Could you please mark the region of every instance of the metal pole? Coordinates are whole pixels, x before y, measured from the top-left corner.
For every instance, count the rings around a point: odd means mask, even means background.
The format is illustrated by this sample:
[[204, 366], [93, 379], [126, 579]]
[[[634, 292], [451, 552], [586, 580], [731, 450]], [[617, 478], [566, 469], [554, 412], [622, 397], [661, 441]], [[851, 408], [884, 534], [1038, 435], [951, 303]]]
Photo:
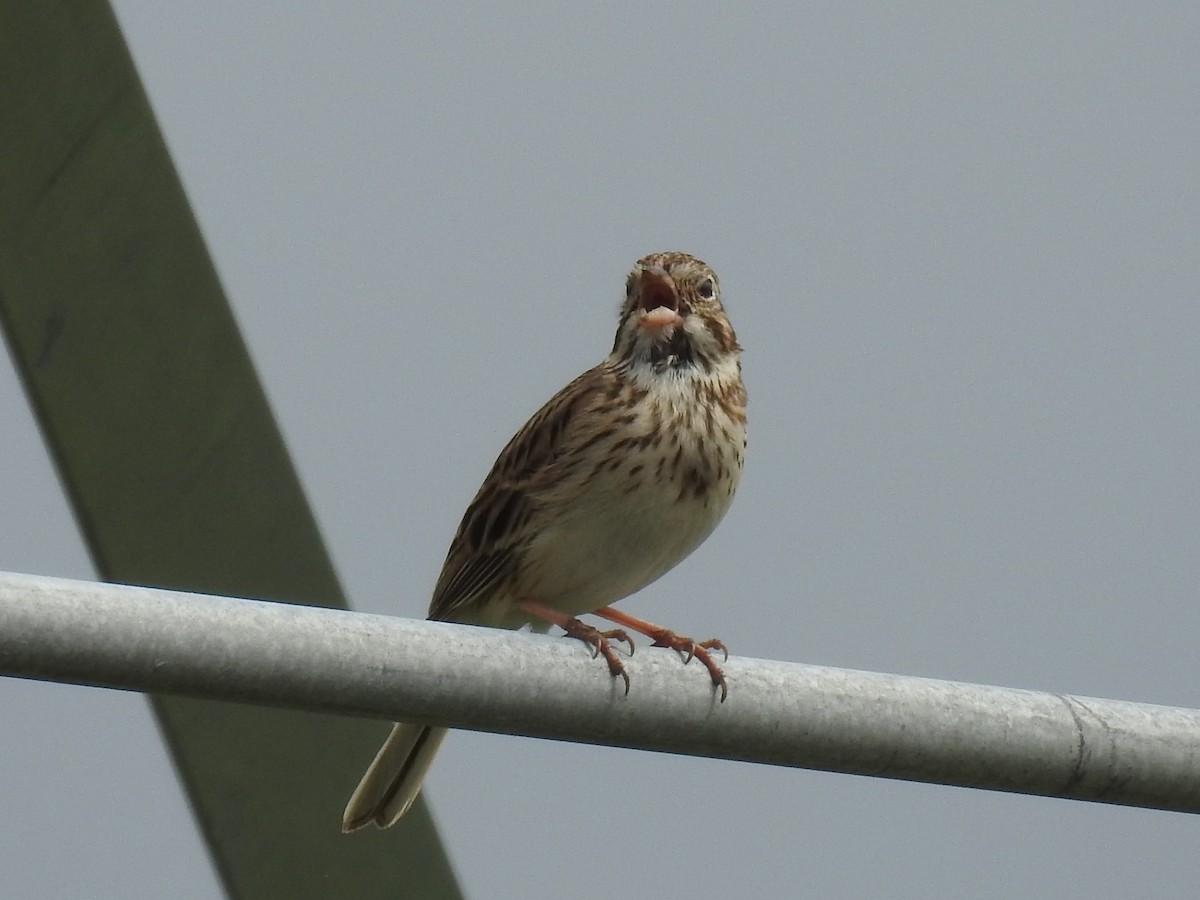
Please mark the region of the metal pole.
[[482, 730], [1189, 812], [1200, 812], [1200, 711], [735, 657], [728, 660], [729, 699], [719, 704], [704, 671], [668, 651], [642, 647], [627, 663], [633, 685], [628, 697], [581, 643], [554, 637], [160, 590], [0, 573], [0, 674], [92, 685], [440, 724]]

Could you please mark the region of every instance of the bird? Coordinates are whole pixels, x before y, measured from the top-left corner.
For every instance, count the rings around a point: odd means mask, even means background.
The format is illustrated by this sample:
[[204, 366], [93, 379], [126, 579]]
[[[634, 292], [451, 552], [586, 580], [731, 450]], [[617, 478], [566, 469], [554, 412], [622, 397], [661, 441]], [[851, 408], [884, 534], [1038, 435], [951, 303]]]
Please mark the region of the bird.
[[[717, 276], [710, 266], [688, 253], [669, 251], [642, 256], [628, 275], [613, 346], [605, 359], [570, 382], [541, 407], [504, 447], [463, 516], [434, 589], [427, 617], [432, 620], [544, 631], [553, 625], [587, 644], [629, 692], [630, 679], [615, 644], [632, 653], [631, 630], [703, 664], [722, 703], [729, 688], [714, 653], [729, 655], [718, 639], [697, 641], [618, 610], [611, 605], [660, 578], [706, 539], [729, 508], [742, 473], [746, 447], [746, 397], [737, 338], [723, 306]], [[380, 749], [345, 808], [341, 830], [349, 833], [372, 824], [384, 829], [396, 823], [414, 802], [447, 728], [399, 722]], [[576, 618], [589, 612], [620, 627], [603, 631]]]

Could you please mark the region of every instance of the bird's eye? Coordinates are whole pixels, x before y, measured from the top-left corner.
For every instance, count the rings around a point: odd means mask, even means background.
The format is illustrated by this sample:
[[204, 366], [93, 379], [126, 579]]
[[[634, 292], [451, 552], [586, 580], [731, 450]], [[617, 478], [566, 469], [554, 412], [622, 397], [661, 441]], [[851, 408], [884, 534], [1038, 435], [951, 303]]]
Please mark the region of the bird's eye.
[[706, 278], [698, 287], [697, 291], [700, 297], [707, 299], [711, 299], [714, 295], [715, 289], [713, 280], [710, 278]]

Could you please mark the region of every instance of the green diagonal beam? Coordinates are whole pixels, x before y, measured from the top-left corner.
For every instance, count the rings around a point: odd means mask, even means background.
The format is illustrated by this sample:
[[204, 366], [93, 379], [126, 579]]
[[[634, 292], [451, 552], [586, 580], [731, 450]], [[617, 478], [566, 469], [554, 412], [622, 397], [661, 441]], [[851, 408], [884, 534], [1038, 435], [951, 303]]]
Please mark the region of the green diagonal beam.
[[[340, 603], [340, 588], [109, 5], [98, 0], [29, 3], [0, 2], [0, 315], [11, 351], [95, 565], [106, 580], [318, 604]], [[341, 807], [385, 730], [381, 723], [182, 699], [157, 698], [153, 706], [226, 889], [233, 898], [459, 897], [459, 890], [425, 808], [393, 831], [346, 836], [339, 833]]]

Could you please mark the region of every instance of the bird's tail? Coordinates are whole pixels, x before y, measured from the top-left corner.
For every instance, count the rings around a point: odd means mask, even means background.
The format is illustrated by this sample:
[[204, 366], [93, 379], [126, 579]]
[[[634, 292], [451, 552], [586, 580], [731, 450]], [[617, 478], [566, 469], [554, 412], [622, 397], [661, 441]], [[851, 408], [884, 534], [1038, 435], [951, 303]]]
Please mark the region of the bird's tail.
[[388, 828], [401, 818], [416, 799], [427, 771], [447, 732], [446, 728], [399, 723], [395, 725], [351, 797], [343, 815], [342, 831], [349, 833], [372, 823], [381, 828]]

